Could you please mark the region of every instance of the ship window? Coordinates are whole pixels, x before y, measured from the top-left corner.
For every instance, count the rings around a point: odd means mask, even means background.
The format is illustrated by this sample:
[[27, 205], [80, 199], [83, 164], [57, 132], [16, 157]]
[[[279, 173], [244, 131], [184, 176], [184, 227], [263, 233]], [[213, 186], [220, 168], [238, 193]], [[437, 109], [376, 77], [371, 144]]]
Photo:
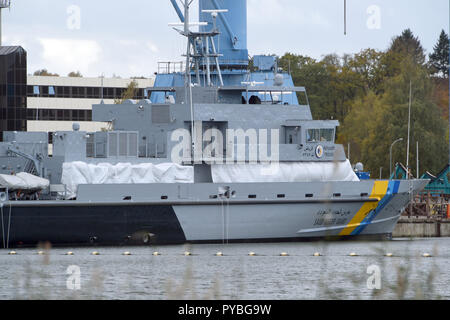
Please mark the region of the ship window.
[[306, 194], [305, 197], [308, 198], [313, 198], [313, 194]]
[[307, 132], [307, 142], [334, 142], [334, 129], [308, 129]]
[[277, 198], [285, 198], [285, 194], [279, 194], [278, 193]]
[[163, 200], [167, 200], [168, 198], [168, 196], [161, 196], [162, 201]]
[[125, 201], [131, 201], [132, 199], [132, 197], [131, 196], [127, 196], [122, 199]]
[[341, 197], [341, 193], [334, 193], [333, 196], [336, 197]]
[[368, 193], [361, 193], [361, 197], [368, 197], [369, 196]]
[[256, 199], [258, 197], [255, 195], [249, 195], [248, 198], [252, 199]]

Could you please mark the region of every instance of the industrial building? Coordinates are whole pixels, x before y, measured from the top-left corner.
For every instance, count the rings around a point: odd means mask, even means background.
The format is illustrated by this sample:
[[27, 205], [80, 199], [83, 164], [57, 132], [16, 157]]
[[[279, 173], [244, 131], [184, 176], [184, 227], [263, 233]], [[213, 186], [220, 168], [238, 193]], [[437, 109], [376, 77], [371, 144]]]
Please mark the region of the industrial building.
[[102, 103], [114, 103], [114, 99], [120, 99], [131, 81], [135, 81], [138, 88], [134, 99], [142, 99], [147, 97], [146, 88], [153, 87], [154, 79], [95, 78], [47, 76], [33, 76], [27, 75], [27, 53], [21, 46], [2, 46], [0, 50], [0, 142], [4, 131], [22, 131], [49, 132], [49, 142], [51, 143], [52, 132], [59, 131], [70, 131], [74, 122], [79, 123], [82, 131], [98, 131], [107, 127], [107, 123], [97, 122], [92, 122], [92, 105]]
[[131, 81], [135, 81], [138, 85], [137, 93], [134, 99], [144, 99], [146, 96], [146, 88], [153, 86], [153, 79], [137, 79], [103, 78], [28, 76], [27, 77], [27, 131], [40, 132], [70, 131], [74, 122], [79, 123], [82, 131], [99, 131], [103, 128], [106, 128], [106, 124], [99, 122], [92, 122], [92, 104], [98, 104], [103, 100], [105, 104], [114, 103], [114, 99], [120, 99], [123, 93]]
[[0, 134], [4, 131], [27, 131], [27, 125], [26, 119], [27, 108], [26, 86], [27, 78], [27, 52], [22, 48], [17, 46], [5, 47], [0, 47]]

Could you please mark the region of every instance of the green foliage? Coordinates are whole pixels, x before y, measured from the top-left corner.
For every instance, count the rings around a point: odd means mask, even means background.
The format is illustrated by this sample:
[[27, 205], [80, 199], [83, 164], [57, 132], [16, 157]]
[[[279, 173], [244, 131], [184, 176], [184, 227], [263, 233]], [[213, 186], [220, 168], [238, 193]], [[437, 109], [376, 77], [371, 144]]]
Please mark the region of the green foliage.
[[138, 92], [138, 84], [137, 82], [133, 80], [128, 84], [127, 88], [123, 93], [120, 99], [117, 99], [113, 102], [116, 104], [121, 104], [125, 101], [129, 99], [134, 99]]
[[389, 169], [389, 152], [391, 143], [398, 138], [404, 138], [404, 141], [393, 149], [393, 157], [394, 161], [406, 163], [409, 97], [410, 80], [412, 85], [412, 90], [410, 152], [409, 160], [414, 174], [416, 155], [415, 145], [418, 140], [421, 167], [432, 172], [438, 172], [445, 163], [448, 148], [445, 139], [447, 126], [445, 121], [441, 116], [439, 108], [431, 99], [432, 83], [425, 69], [415, 64], [410, 60], [406, 60], [401, 67], [402, 72], [397, 76], [387, 80], [385, 93], [381, 95], [370, 93], [362, 99], [355, 101], [349, 114], [345, 120], [340, 140], [352, 141], [352, 160], [363, 162], [368, 170], [376, 173], [380, 167]]
[[395, 37], [392, 41], [389, 51], [396, 53], [402, 56], [407, 56], [411, 57], [416, 64], [421, 65], [425, 64], [425, 52], [421, 44], [419, 39], [413, 33], [410, 29], [405, 29], [400, 36]]
[[36, 76], [54, 76], [58, 77], [59, 75], [55, 73], [54, 74], [49, 72], [45, 69], [43, 69], [35, 71], [33, 75]]
[[448, 78], [449, 72], [449, 39], [447, 35], [443, 29], [437, 43], [434, 47], [434, 51], [429, 57], [429, 65], [431, 69], [431, 72], [438, 76]]
[[[415, 175], [416, 149], [416, 142], [419, 141], [419, 150], [421, 171], [439, 172], [447, 161], [448, 141], [447, 124], [443, 116], [449, 102], [443, 98], [448, 96], [448, 85], [437, 86], [436, 78], [431, 77], [436, 71], [430, 71], [423, 48], [419, 40], [408, 28], [400, 36], [394, 37], [388, 50], [384, 52], [368, 48], [352, 55], [339, 56], [335, 54], [324, 56], [320, 61], [306, 56], [287, 53], [279, 59], [281, 69], [290, 71], [295, 84], [306, 87], [314, 119], [337, 119], [341, 123], [336, 140], [346, 146], [351, 143], [351, 159], [353, 163], [363, 162], [367, 170], [377, 174], [381, 166], [387, 178], [389, 170], [389, 153], [392, 142], [398, 138], [404, 138], [403, 142], [396, 145], [393, 151], [393, 161], [406, 164], [406, 151], [410, 82], [412, 86], [412, 95], [410, 149], [409, 163]], [[441, 74], [443, 71], [444, 57], [445, 53], [440, 48], [448, 44], [447, 34], [443, 33], [434, 52], [443, 52], [441, 56], [435, 55], [441, 64]]]
[[68, 76], [69, 77], [83, 77], [81, 73], [78, 71], [75, 72], [73, 71], [69, 73]]

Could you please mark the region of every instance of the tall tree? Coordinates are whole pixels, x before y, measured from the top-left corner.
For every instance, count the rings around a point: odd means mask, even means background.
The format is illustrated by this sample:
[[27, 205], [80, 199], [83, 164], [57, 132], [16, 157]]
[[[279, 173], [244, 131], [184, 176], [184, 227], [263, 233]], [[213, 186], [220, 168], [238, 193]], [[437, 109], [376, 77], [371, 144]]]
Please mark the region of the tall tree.
[[440, 77], [448, 78], [449, 74], [449, 39], [447, 35], [443, 29], [437, 43], [434, 47], [434, 51], [429, 56], [429, 64], [433, 75]]
[[400, 36], [395, 37], [392, 41], [390, 46], [389, 51], [399, 54], [404, 57], [407, 56], [411, 57], [416, 64], [423, 65], [425, 62], [425, 51], [421, 44], [421, 43], [418, 37], [414, 35], [410, 29], [405, 29]]
[[349, 67], [356, 73], [357, 73], [360, 79], [359, 84], [362, 89], [366, 95], [371, 91], [377, 94], [384, 92], [384, 86], [383, 84], [385, 76], [385, 71], [386, 67], [383, 62], [383, 58], [384, 54], [383, 52], [372, 49], [369, 48], [361, 51], [350, 58], [348, 62]]

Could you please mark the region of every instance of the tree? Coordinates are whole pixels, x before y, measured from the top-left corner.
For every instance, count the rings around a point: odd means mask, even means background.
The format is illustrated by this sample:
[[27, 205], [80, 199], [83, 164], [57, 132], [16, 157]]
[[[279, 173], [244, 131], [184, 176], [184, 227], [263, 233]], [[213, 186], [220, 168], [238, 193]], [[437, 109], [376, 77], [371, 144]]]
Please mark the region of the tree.
[[348, 62], [348, 66], [359, 76], [359, 83], [362, 90], [364, 90], [364, 94], [366, 95], [370, 92], [377, 94], [384, 92], [384, 86], [383, 84], [385, 76], [385, 71], [386, 67], [383, 62], [384, 52], [378, 51], [374, 49], [369, 48], [361, 51], [350, 58]]
[[295, 85], [306, 87], [314, 119], [338, 119], [341, 124], [337, 133], [337, 142], [346, 146], [350, 142], [352, 149], [352, 162], [363, 162], [368, 171], [377, 172], [380, 167], [389, 168], [389, 152], [391, 143], [398, 138], [404, 138], [403, 144], [397, 145], [393, 152], [394, 161], [406, 163], [406, 145], [408, 128], [409, 86], [411, 81], [413, 90], [412, 101], [410, 154], [410, 167], [415, 171], [416, 152], [415, 147], [418, 140], [421, 168], [421, 174], [425, 170], [437, 173], [447, 161], [448, 141], [447, 124], [444, 118], [448, 116], [448, 79], [430, 76], [429, 64], [425, 64], [425, 52], [419, 40], [408, 28], [400, 36], [394, 37], [388, 50], [383, 52], [368, 48], [356, 54], [339, 56], [335, 54], [325, 56], [320, 60], [287, 52], [280, 60], [280, 65], [285, 71], [290, 70]]
[[401, 35], [396, 37], [392, 40], [391, 45], [388, 51], [399, 54], [400, 56], [404, 57], [408, 56], [412, 58], [415, 63], [420, 65], [424, 65], [425, 61], [425, 52], [418, 37], [414, 36], [413, 32], [409, 29], [405, 29]]
[[343, 143], [346, 148], [348, 142], [351, 144], [351, 157], [354, 163], [361, 162], [365, 164], [367, 170], [369, 165], [370, 156], [365, 156], [368, 151], [370, 152], [373, 138], [373, 134], [375, 130], [376, 123], [375, 119], [380, 117], [379, 114], [383, 112], [383, 103], [380, 95], [376, 95], [373, 91], [369, 91], [365, 96], [358, 98], [352, 103], [350, 112], [345, 119], [341, 126], [340, 134], [337, 143]]
[[136, 96], [138, 92], [138, 84], [137, 82], [133, 80], [128, 84], [127, 88], [122, 94], [120, 99], [116, 99], [114, 103], [117, 104], [121, 104], [125, 101], [130, 99], [134, 99]]
[[[396, 147], [393, 151], [393, 158], [397, 161], [406, 164], [406, 146], [408, 127], [409, 90], [411, 80], [412, 87], [411, 128], [410, 165], [415, 162], [415, 149], [416, 141], [419, 141], [419, 150], [421, 167], [432, 172], [438, 172], [445, 163], [447, 158], [440, 155], [447, 155], [448, 148], [446, 140], [446, 121], [442, 118], [440, 110], [434, 102], [432, 96], [433, 84], [425, 67], [417, 65], [412, 58], [404, 61], [399, 67], [400, 74], [395, 77], [386, 79], [385, 93], [380, 95], [370, 93], [365, 97], [355, 101], [349, 114], [345, 120], [340, 139], [345, 141], [352, 142], [352, 161], [362, 161], [370, 172], [377, 172], [380, 167], [389, 168], [389, 151], [391, 143], [396, 139], [402, 137], [405, 143], [401, 146]], [[414, 173], [415, 166], [411, 165]]]
[[448, 78], [449, 74], [449, 39], [447, 35], [443, 29], [437, 43], [434, 47], [434, 51], [429, 56], [429, 64], [432, 74], [438, 77]]
[[432, 80], [434, 84], [434, 89], [432, 94], [434, 103], [436, 103], [441, 111], [442, 116], [446, 119], [450, 118], [449, 117], [449, 88], [448, 77], [447, 79], [438, 77], [432, 77], [431, 81]]
[[73, 71], [69, 73], [68, 76], [69, 77], [81, 77], [79, 78], [83, 77], [81, 73], [78, 71], [75, 72]]
[[43, 69], [35, 71], [33, 75], [36, 76], [54, 76], [59, 77], [59, 75], [55, 73], [53, 74], [54, 73], [50, 73], [46, 70], [48, 69]]

